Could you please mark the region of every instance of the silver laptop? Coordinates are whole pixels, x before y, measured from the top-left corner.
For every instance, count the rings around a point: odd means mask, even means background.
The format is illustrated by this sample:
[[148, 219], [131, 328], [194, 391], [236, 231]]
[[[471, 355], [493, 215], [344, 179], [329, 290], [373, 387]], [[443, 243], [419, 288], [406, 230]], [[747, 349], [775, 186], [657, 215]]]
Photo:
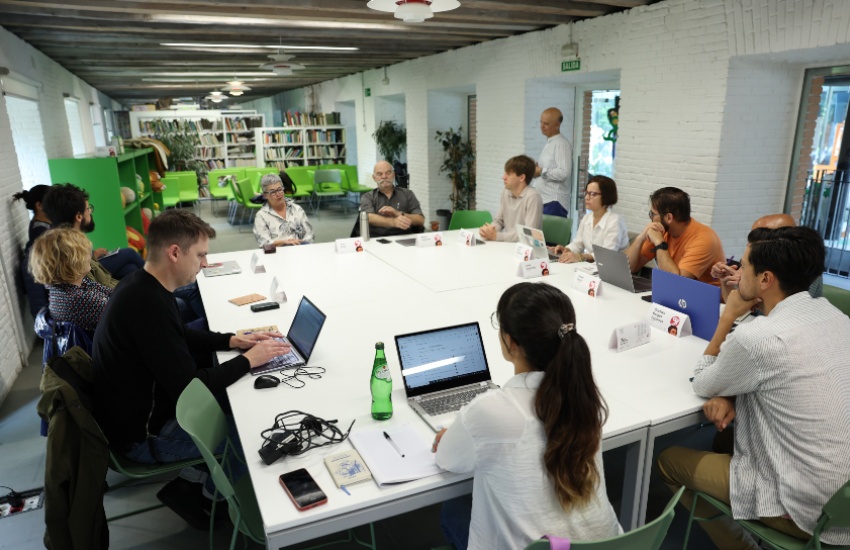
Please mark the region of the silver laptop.
[[395, 337], [405, 390], [409, 404], [435, 432], [450, 425], [454, 421], [458, 410], [479, 394], [499, 387], [492, 383], [478, 323], [467, 324], [424, 331]]
[[559, 256], [555, 254], [551, 254], [546, 246], [545, 238], [542, 230], [519, 224], [517, 224], [516, 229], [519, 240], [521, 243], [533, 248], [535, 258], [540, 259], [545, 259], [558, 262]]
[[212, 277], [236, 274], [241, 273], [241, 269], [236, 261], [227, 261], [217, 264], [210, 264], [202, 270], [205, 277]]
[[652, 290], [652, 283], [651, 279], [632, 275], [629, 263], [628, 258], [624, 253], [594, 245], [593, 250], [595, 260], [600, 279], [604, 282], [635, 293], [647, 292]]
[[306, 365], [311, 355], [327, 316], [319, 310], [306, 296], [302, 298], [286, 337], [278, 340], [291, 344], [291, 351], [285, 355], [276, 357], [267, 363], [251, 369], [251, 375], [257, 375], [287, 369], [294, 368]]

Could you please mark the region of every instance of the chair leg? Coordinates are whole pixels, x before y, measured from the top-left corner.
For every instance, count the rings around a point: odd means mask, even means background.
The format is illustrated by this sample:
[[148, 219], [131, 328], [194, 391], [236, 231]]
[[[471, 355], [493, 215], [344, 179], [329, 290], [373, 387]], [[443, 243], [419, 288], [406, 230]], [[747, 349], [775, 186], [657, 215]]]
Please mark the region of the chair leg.
[[697, 502], [698, 498], [698, 494], [695, 492], [691, 507], [689, 514], [689, 517], [683, 543], [683, 550], [686, 550], [689, 539], [690, 532], [694, 521], [694, 516]]

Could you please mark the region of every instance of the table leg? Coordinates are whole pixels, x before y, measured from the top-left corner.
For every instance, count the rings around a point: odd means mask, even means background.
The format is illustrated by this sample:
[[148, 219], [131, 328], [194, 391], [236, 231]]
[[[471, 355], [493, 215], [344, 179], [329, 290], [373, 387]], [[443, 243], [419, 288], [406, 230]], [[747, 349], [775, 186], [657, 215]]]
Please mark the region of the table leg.
[[625, 469], [622, 490], [622, 496], [619, 515], [620, 524], [627, 531], [634, 529], [637, 523], [642, 485], [642, 477], [644, 462], [646, 454], [645, 449], [647, 444], [648, 428], [643, 428], [603, 440], [603, 451], [621, 447], [626, 447]]

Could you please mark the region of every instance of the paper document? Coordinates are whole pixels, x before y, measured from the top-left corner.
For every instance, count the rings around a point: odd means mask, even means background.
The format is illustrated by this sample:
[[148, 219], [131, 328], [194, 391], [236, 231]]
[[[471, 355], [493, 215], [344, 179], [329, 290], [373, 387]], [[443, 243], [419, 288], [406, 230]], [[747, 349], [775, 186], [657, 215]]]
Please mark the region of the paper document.
[[[380, 485], [410, 481], [434, 475], [442, 472], [435, 462], [435, 454], [431, 452], [431, 443], [423, 438], [417, 431], [407, 424], [380, 429], [356, 431], [351, 433], [350, 440], [369, 468], [375, 481]], [[384, 431], [391, 437], [391, 443], [384, 435]], [[393, 443], [401, 451], [400, 453], [394, 448]]]

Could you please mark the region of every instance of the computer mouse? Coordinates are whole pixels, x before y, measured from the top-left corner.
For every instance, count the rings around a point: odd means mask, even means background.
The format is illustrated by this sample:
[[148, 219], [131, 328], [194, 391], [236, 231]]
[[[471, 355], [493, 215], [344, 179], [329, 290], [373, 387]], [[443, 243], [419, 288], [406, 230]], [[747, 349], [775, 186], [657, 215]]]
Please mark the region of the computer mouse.
[[255, 379], [254, 386], [257, 389], [273, 388], [278, 386], [280, 382], [278, 378], [274, 376], [270, 375], [260, 375]]

